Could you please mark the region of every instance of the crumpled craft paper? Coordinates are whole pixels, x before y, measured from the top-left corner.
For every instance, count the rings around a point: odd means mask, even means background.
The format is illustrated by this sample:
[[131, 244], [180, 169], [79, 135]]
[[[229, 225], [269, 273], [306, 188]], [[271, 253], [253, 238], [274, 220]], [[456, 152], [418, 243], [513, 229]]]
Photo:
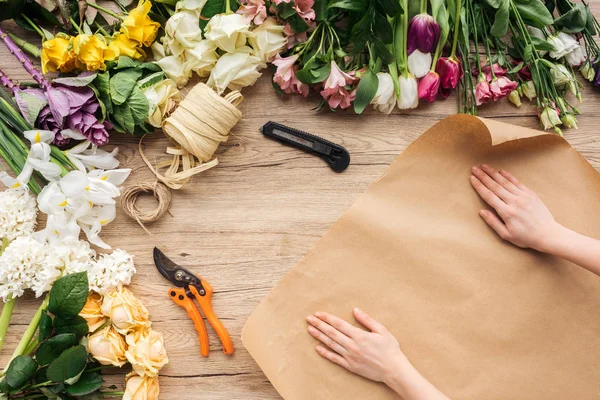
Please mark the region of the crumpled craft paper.
[[600, 238], [600, 175], [561, 137], [476, 117], [456, 115], [439, 122], [406, 149], [387, 170], [327, 232], [301, 262], [290, 271], [256, 309], [243, 329], [243, 343], [281, 395], [287, 400], [346, 399], [392, 400], [398, 397], [385, 386], [354, 375], [318, 356], [314, 349], [317, 342], [307, 334], [305, 316], [322, 309], [354, 322], [350, 311], [357, 305], [384, 324], [400, 341], [403, 351], [420, 372], [453, 399], [474, 400], [531, 400], [600, 399], [600, 278], [566, 261], [530, 250], [523, 250], [501, 240], [477, 215], [479, 209], [486, 207], [469, 185], [470, 166], [485, 162], [510, 171], [541, 196], [559, 222], [586, 235]]

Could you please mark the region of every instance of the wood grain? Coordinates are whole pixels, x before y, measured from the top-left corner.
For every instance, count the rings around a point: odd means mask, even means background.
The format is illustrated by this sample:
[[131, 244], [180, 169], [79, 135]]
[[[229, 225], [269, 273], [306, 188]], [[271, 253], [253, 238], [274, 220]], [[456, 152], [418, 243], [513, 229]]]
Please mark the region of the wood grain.
[[[217, 151], [220, 165], [196, 177], [183, 189], [174, 193], [171, 214], [148, 226], [151, 237], [119, 210], [117, 219], [102, 232], [105, 241], [136, 255], [137, 273], [131, 287], [150, 310], [154, 328], [164, 334], [170, 362], [160, 373], [161, 399], [276, 399], [280, 398], [240, 342], [241, 329], [255, 306], [303, 256], [366, 188], [382, 174], [391, 161], [425, 130], [441, 119], [456, 112], [456, 97], [387, 116], [368, 110], [361, 117], [349, 112], [312, 111], [318, 98], [279, 98], [273, 90], [268, 76], [263, 76], [255, 86], [244, 91], [245, 99], [240, 107], [244, 116], [229, 140]], [[217, 337], [209, 327], [212, 351], [208, 360], [200, 357], [197, 336], [185, 313], [167, 298], [168, 284], [154, 268], [150, 252], [156, 245], [176, 261], [206, 278], [215, 287], [214, 308], [230, 332], [237, 348], [234, 357], [225, 356], [220, 350]], [[344, 145], [351, 153], [351, 166], [342, 174], [333, 173], [323, 161], [263, 137], [257, 128], [270, 120], [300, 128]], [[583, 91], [584, 103], [580, 105], [579, 130], [564, 130], [566, 138], [596, 169], [600, 170], [600, 145], [597, 122], [600, 93], [586, 82]], [[481, 108], [480, 115], [531, 128], [539, 127], [534, 106], [525, 103], [519, 110], [505, 101]], [[134, 169], [128, 183], [152, 181], [152, 176], [138, 155], [138, 141], [135, 137], [113, 134], [110, 144], [119, 146], [122, 165]], [[40, 301], [27, 296], [18, 302], [7, 341], [0, 357], [0, 365], [5, 364]], [[0, 68], [14, 80], [28, 80], [26, 73], [10, 55], [4, 46], [0, 46]], [[144, 140], [144, 148], [152, 161], [162, 159], [168, 140], [158, 132]], [[124, 373], [118, 370], [109, 370], [105, 374], [108, 382], [121, 385]], [[600, 15], [600, 4], [590, 3], [596, 15]], [[153, 199], [146, 199], [144, 204], [151, 208]]]

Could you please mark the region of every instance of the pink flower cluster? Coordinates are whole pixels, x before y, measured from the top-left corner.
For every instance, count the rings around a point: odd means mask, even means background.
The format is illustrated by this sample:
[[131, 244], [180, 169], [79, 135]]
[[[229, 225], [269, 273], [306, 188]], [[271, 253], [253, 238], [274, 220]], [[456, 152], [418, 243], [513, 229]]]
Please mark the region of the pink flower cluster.
[[[513, 91], [517, 89], [518, 84], [506, 76], [507, 70], [496, 63], [492, 65], [487, 64], [481, 68], [481, 73], [475, 88], [475, 92], [476, 104], [479, 106], [489, 101], [489, 100], [496, 101], [509, 95]], [[476, 74], [480, 73], [476, 70]]]
[[277, 69], [272, 80], [286, 93], [297, 93], [302, 95], [305, 97], [308, 95], [309, 89], [308, 85], [299, 80], [296, 75], [298, 68], [295, 64], [298, 58], [298, 55], [294, 55], [284, 58], [283, 58], [278, 54], [272, 63], [277, 67]]
[[[314, 8], [314, 0], [293, 0], [293, 8], [300, 17], [308, 24], [309, 28], [306, 32], [295, 32], [288, 22], [284, 27], [284, 32], [288, 37], [287, 49], [289, 49], [300, 43], [306, 42], [307, 38], [307, 32], [313, 31], [316, 25], [315, 21], [316, 15]], [[277, 6], [283, 3], [290, 4], [292, 0], [273, 0], [270, 11], [276, 14], [278, 13]], [[245, 0], [250, 1], [264, 2], [264, 0]]]
[[325, 82], [323, 89], [320, 93], [323, 98], [327, 102], [331, 109], [339, 108], [344, 109], [350, 107], [352, 101], [354, 101], [356, 94], [356, 88], [352, 87], [350, 90], [346, 87], [349, 85], [353, 85], [357, 79], [349, 74], [342, 71], [333, 59], [331, 62], [331, 71], [329, 76]]
[[241, 0], [240, 3], [241, 4], [236, 13], [243, 15], [246, 19], [247, 23], [253, 22], [256, 26], [262, 24], [267, 17], [267, 9], [264, 0]]

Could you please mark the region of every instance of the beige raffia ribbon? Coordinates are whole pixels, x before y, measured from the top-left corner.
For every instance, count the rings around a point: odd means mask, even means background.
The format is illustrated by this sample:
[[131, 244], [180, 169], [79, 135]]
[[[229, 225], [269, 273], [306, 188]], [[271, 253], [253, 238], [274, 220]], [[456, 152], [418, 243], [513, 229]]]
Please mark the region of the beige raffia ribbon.
[[[227, 141], [231, 130], [241, 118], [242, 114], [236, 107], [244, 99], [239, 91], [233, 91], [222, 97], [203, 83], [197, 83], [173, 113], [163, 123], [163, 131], [173, 145], [168, 147], [166, 152], [174, 157], [170, 160], [159, 162], [155, 167], [151, 164], [143, 152], [141, 139], [139, 146], [141, 156], [146, 164], [159, 180], [172, 189], [179, 189], [185, 185], [192, 176], [216, 166], [219, 161], [213, 156], [221, 142]], [[160, 171], [166, 168], [164, 174]]]

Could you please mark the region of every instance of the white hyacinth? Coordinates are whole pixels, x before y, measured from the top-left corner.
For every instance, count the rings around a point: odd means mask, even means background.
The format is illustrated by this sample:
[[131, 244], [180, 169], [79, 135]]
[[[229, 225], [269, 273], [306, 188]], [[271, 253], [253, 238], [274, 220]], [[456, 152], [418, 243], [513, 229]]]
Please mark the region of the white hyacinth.
[[71, 238], [57, 245], [53, 245], [53, 251], [62, 266], [65, 275], [89, 270], [93, 266], [96, 253], [90, 246], [90, 243], [86, 241], [73, 239]]
[[61, 265], [52, 254], [48, 246], [38, 242], [30, 236], [17, 238], [9, 244], [0, 257], [0, 296], [5, 302], [10, 299], [22, 296], [25, 290], [30, 289], [34, 291], [37, 297], [41, 296], [44, 292], [49, 290], [54, 282], [61, 274]]
[[96, 260], [90, 259], [90, 263], [82, 262], [73, 262], [66, 267], [65, 274], [69, 274], [86, 271], [88, 275], [89, 289], [98, 293], [103, 294], [120, 285], [128, 285], [136, 271], [132, 255], [125, 251], [120, 249], [116, 249], [110, 254], [102, 254]]
[[20, 188], [10, 189], [0, 192], [0, 239], [11, 241], [19, 237], [27, 236], [31, 235], [35, 228], [37, 216], [37, 206], [35, 198], [30, 195], [28, 189]]

